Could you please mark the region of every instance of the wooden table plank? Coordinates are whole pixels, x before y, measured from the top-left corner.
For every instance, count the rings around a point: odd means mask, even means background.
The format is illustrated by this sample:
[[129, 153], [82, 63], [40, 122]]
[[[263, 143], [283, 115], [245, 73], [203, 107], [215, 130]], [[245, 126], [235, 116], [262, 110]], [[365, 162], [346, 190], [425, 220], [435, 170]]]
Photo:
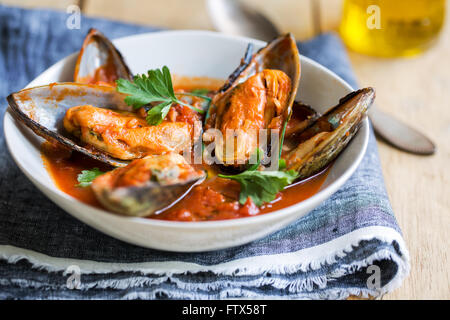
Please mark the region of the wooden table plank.
[[[153, 1], [127, 0], [85, 0], [83, 8], [84, 13], [94, 16], [99, 16], [147, 25], [154, 25], [174, 29], [204, 29], [213, 30], [213, 26], [209, 18], [205, 2], [205, 0], [175, 0]], [[307, 38], [313, 35], [310, 0], [300, 0], [296, 1], [288, 0], [277, 0], [277, 6], [274, 5], [274, 0], [245, 0], [245, 2], [251, 5], [256, 5], [273, 20], [282, 31], [291, 31], [295, 34], [297, 38]]]
[[337, 30], [339, 24], [341, 19], [342, 11], [343, 0], [311, 0], [319, 3], [320, 14], [319, 15], [319, 20], [320, 29], [323, 31], [333, 30]]
[[78, 5], [80, 0], [38, 0], [40, 1], [34, 0], [0, 0], [0, 4], [14, 6], [18, 6], [28, 8], [46, 8], [62, 10], [66, 10], [68, 6], [74, 4]]
[[311, 3], [316, 0], [256, 0], [244, 0], [243, 2], [254, 8], [258, 8], [262, 12], [277, 26], [281, 33], [292, 32], [297, 40], [306, 39], [314, 36], [313, 9]]
[[193, 0], [185, 1], [175, 0], [153, 1], [131, 0], [94, 0], [96, 1], [84, 0], [83, 12], [92, 16], [98, 16], [146, 25], [150, 25], [176, 29], [212, 29], [212, 25], [208, 17], [205, 4], [203, 0]]

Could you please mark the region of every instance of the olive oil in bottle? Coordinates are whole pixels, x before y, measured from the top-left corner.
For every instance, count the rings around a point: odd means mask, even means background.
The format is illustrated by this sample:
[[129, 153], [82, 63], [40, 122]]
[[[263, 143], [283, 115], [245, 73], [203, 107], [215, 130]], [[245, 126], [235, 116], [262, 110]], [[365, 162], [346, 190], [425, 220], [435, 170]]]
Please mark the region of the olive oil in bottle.
[[436, 39], [443, 25], [445, 13], [445, 0], [345, 0], [340, 28], [340, 34], [349, 48], [357, 52], [377, 56], [389, 57], [402, 56], [410, 56], [418, 54], [430, 47]]

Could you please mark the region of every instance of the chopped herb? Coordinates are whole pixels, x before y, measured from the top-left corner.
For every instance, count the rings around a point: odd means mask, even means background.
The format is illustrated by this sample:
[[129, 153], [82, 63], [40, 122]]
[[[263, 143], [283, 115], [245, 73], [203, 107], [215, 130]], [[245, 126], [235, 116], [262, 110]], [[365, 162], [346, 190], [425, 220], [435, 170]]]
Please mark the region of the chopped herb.
[[172, 104], [172, 102], [164, 102], [150, 109], [147, 114], [146, 119], [147, 123], [151, 125], [157, 125], [161, 123], [167, 115], [170, 110], [170, 108]]
[[[284, 171], [261, 171], [257, 170], [260, 163], [260, 150], [258, 147], [257, 152], [257, 163], [251, 166], [245, 171], [236, 175], [225, 175], [219, 174], [218, 177], [234, 180], [240, 183], [241, 187], [239, 202], [244, 205], [248, 198], [250, 197], [255, 204], [259, 207], [265, 203], [274, 200], [277, 193], [293, 182], [298, 176], [294, 170]], [[284, 160], [280, 158], [280, 166], [286, 165]]]
[[[126, 79], [120, 79], [116, 80], [117, 87], [117, 91], [128, 95], [125, 99], [126, 103], [136, 109], [154, 102], [158, 102], [160, 103], [150, 109], [146, 118], [148, 123], [151, 125], [158, 125], [163, 121], [173, 103], [179, 104], [190, 108], [200, 113], [204, 113], [204, 111], [181, 101], [177, 98], [173, 88], [170, 71], [166, 65], [161, 69], [148, 70], [147, 75], [144, 74], [135, 76], [132, 82]], [[211, 101], [209, 97], [200, 94], [192, 93], [181, 93], [178, 95], [187, 95], [196, 96]]]
[[104, 173], [97, 168], [94, 168], [90, 170], [83, 170], [77, 177], [79, 184], [75, 185], [78, 187], [86, 187], [90, 186], [93, 180]]
[[226, 178], [240, 182], [241, 188], [239, 202], [244, 205], [248, 198], [250, 197], [255, 204], [259, 207], [265, 203], [274, 200], [278, 192], [284, 189], [288, 185], [292, 183], [297, 178], [297, 174], [294, 170], [284, 171], [268, 171], [248, 170], [236, 175], [225, 175], [219, 174], [219, 177]]
[[282, 147], [284, 142], [285, 134], [287, 126], [289, 119], [286, 119], [286, 120], [283, 127], [282, 131], [281, 140], [280, 138], [279, 154], [280, 159], [281, 157], [282, 151]]

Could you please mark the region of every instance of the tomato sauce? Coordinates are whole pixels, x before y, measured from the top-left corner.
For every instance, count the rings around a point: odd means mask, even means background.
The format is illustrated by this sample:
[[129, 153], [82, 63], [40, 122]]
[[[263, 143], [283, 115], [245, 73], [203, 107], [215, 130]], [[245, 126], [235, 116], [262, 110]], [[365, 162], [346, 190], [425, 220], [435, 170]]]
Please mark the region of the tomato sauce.
[[243, 205], [239, 204], [238, 200], [240, 191], [240, 186], [238, 182], [217, 177], [210, 178], [200, 185], [194, 188], [187, 196], [170, 208], [152, 217], [156, 219], [183, 221], [196, 221], [217, 220], [232, 219], [253, 216], [271, 212], [288, 207], [312, 196], [317, 193], [327, 176], [329, 170], [326, 170], [304, 182], [299, 183], [289, 187], [278, 193], [276, 197], [272, 202], [265, 204], [259, 208], [250, 199]]
[[[240, 187], [236, 181], [215, 177], [213, 168], [206, 168], [213, 177], [196, 187], [184, 198], [171, 207], [148, 218], [182, 221], [198, 221], [232, 219], [262, 214], [285, 208], [313, 196], [320, 188], [328, 175], [328, 169], [307, 180], [289, 187], [279, 193], [273, 201], [264, 205], [259, 208], [249, 201], [242, 205], [238, 203]], [[71, 154], [46, 142], [41, 147], [43, 161], [46, 168], [56, 185], [60, 190], [84, 203], [98, 208], [102, 208], [90, 187], [77, 187], [77, 176], [84, 170], [98, 168], [103, 171], [111, 171], [112, 167], [77, 152]]]
[[89, 187], [85, 188], [77, 187], [78, 182], [77, 178], [81, 171], [89, 169], [98, 168], [103, 171], [111, 170], [112, 168], [105, 164], [77, 152], [70, 153], [70, 151], [63, 149], [59, 146], [55, 146], [48, 142], [44, 142], [41, 146], [41, 154], [43, 161], [45, 167], [49, 173], [57, 187], [62, 191], [86, 204], [99, 208], [103, 208], [97, 200], [93, 192]]
[[[234, 181], [217, 177], [216, 169], [205, 164], [200, 166], [208, 172], [208, 179], [201, 184], [193, 188], [188, 195], [170, 207], [149, 217], [153, 219], [184, 221], [199, 221], [232, 219], [259, 215], [285, 208], [304, 200], [312, 196], [319, 191], [327, 176], [329, 170], [327, 169], [303, 182], [292, 185], [277, 194], [276, 199], [258, 208], [250, 199], [243, 205], [239, 203], [240, 184]], [[46, 142], [42, 144], [41, 152], [44, 165], [58, 188], [67, 194], [84, 203], [98, 208], [102, 208], [90, 187], [77, 187], [77, 176], [84, 170], [98, 168], [103, 171], [108, 171], [114, 168], [77, 152], [71, 152]], [[185, 90], [189, 91], [197, 88], [216, 89], [224, 82], [215, 79], [174, 77], [174, 86], [175, 90]]]

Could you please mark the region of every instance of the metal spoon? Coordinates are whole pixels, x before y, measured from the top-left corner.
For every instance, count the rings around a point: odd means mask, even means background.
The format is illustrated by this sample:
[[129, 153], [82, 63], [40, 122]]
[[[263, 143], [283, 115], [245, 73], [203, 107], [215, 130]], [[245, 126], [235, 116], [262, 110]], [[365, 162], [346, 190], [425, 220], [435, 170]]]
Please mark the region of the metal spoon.
[[[219, 31], [230, 34], [249, 37], [269, 41], [278, 36], [280, 33], [274, 24], [264, 15], [241, 2], [236, 0], [207, 0], [207, 5], [214, 27]], [[435, 144], [428, 138], [421, 133], [393, 117], [373, 107], [369, 115], [376, 133], [391, 145], [397, 148], [414, 154], [427, 155], [434, 154], [436, 149]]]

